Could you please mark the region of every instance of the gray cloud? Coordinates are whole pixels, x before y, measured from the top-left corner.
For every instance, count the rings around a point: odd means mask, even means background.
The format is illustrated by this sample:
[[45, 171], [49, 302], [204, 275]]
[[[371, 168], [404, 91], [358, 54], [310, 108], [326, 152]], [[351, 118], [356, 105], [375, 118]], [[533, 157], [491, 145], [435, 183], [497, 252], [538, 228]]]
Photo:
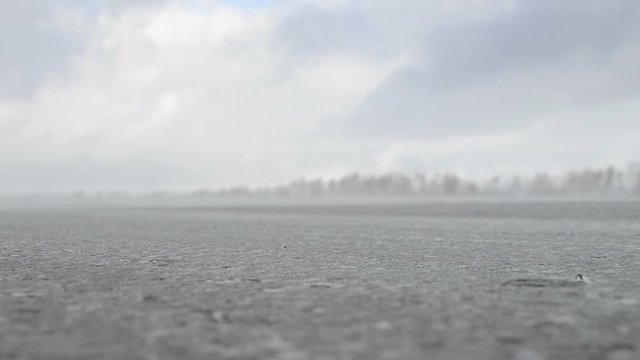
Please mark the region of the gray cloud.
[[431, 42], [427, 44], [425, 51], [430, 55], [433, 70], [430, 76], [432, 82], [442, 87], [460, 82], [466, 83], [491, 78], [501, 73], [547, 65], [577, 53], [581, 56], [605, 61], [629, 41], [637, 40], [640, 3], [628, 0], [608, 1], [554, 1], [545, 0], [536, 2], [518, 1], [515, 9], [494, 20], [454, 26], [447, 26], [429, 35]]
[[493, 18], [445, 25], [425, 35], [422, 54], [382, 84], [367, 99], [357, 114], [354, 127], [356, 131], [389, 136], [425, 138], [496, 130], [502, 127], [516, 126], [526, 119], [572, 108], [612, 100], [611, 96], [629, 96], [640, 91], [640, 82], [633, 65], [639, 62], [638, 45], [640, 41], [640, 3], [628, 0], [610, 2], [588, 1], [539, 1], [535, 2], [519, 1], [513, 3], [514, 7]]
[[631, 0], [505, 1], [432, 0], [282, 0], [265, 7], [248, 9], [243, 5], [221, 7], [212, 2], [168, 0], [36, 1], [0, 2], [0, 43], [7, 52], [0, 60], [0, 191], [95, 190], [213, 187], [241, 184], [259, 185], [280, 182], [301, 176], [337, 176], [354, 171], [373, 173], [392, 171], [458, 171], [479, 176], [593, 165], [623, 164], [637, 159], [640, 74], [636, 69], [640, 59], [640, 5]]
[[442, 22], [446, 22], [446, 15], [450, 10], [444, 8], [442, 1], [426, 0], [407, 0], [399, 2], [373, 0], [351, 0], [328, 6], [320, 1], [292, 1], [285, 17], [278, 25], [275, 35], [278, 44], [286, 49], [291, 55], [313, 56], [337, 53], [354, 53], [385, 58], [405, 52], [414, 52], [413, 48], [422, 41], [430, 28]]
[[171, 2], [186, 4], [182, 0], [96, 0], [79, 3], [73, 0], [50, 1], [44, 0], [0, 0], [0, 23], [2, 27], [0, 34], [0, 47], [2, 51], [0, 58], [0, 96], [7, 97], [29, 96], [51, 76], [60, 78], [69, 65], [73, 56], [82, 52], [87, 40], [66, 32], [55, 22], [66, 13], [80, 13], [87, 23], [94, 22], [99, 14], [116, 13], [153, 6], [158, 7]]
[[0, 34], [0, 47], [2, 51], [0, 58], [0, 96], [19, 96], [28, 94], [38, 87], [46, 76], [62, 70], [68, 62], [71, 55], [78, 50], [78, 45], [54, 25], [52, 15], [55, 10], [49, 1], [25, 0], [27, 1], [0, 1], [0, 23], [2, 27]]
[[337, 9], [323, 8], [317, 5], [307, 3], [299, 6], [289, 14], [279, 26], [276, 36], [281, 44], [290, 52], [310, 56], [338, 52], [360, 52], [364, 50], [376, 51], [380, 44], [375, 37], [380, 35], [364, 15], [354, 4], [348, 4]]

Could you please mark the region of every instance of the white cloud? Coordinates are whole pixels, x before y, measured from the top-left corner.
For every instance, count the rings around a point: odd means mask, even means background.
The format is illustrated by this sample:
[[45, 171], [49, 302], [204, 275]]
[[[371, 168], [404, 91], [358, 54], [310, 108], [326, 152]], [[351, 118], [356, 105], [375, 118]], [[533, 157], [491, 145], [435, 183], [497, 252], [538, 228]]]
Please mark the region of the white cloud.
[[[86, 51], [73, 58], [71, 69], [62, 77], [55, 76], [31, 96], [19, 102], [0, 102], [3, 127], [12, 129], [0, 135], [0, 159], [6, 172], [25, 173], [24, 185], [8, 184], [27, 190], [48, 186], [46, 176], [34, 176], [43, 162], [48, 165], [43, 173], [56, 166], [61, 174], [81, 171], [83, 176], [72, 176], [58, 185], [64, 189], [81, 188], [125, 188], [139, 184], [157, 187], [221, 186], [242, 182], [255, 184], [284, 180], [303, 168], [305, 159], [291, 154], [318, 151], [331, 140], [316, 138], [315, 131], [328, 119], [356, 107], [370, 89], [397, 67], [399, 61], [380, 61], [352, 55], [339, 55], [305, 59], [291, 57], [271, 45], [274, 25], [280, 15], [267, 12], [251, 12], [220, 6], [204, 13], [170, 4], [164, 7], [148, 7], [102, 15], [91, 28]], [[110, 177], [98, 168], [126, 169], [130, 180], [120, 175]], [[14, 164], [15, 153], [25, 161], [20, 165]], [[315, 142], [319, 149], [308, 149], [310, 142]], [[146, 163], [138, 171], [134, 163]], [[16, 181], [20, 175], [8, 176]]]
[[[65, 55], [65, 65], [44, 69], [32, 91], [18, 96], [0, 96], [0, 184], [5, 191], [62, 190], [141, 190], [271, 184], [300, 176], [334, 176], [353, 171], [456, 171], [475, 176], [632, 161], [640, 149], [633, 140], [640, 132], [637, 122], [640, 78], [634, 68], [640, 55], [638, 27], [632, 24], [637, 6], [621, 0], [606, 6], [593, 1], [556, 6], [549, 0], [533, 6], [521, 1], [421, 1], [391, 2], [367, 0], [313, 1], [281, 1], [272, 5], [252, 9], [217, 4], [195, 7], [177, 1], [149, 2], [144, 6], [118, 2], [89, 11], [74, 6], [56, 8], [50, 21], [70, 42], [82, 45]], [[551, 17], [551, 29], [568, 27], [587, 31], [561, 30], [559, 39], [549, 42], [544, 39], [557, 33], [537, 24], [541, 14]], [[512, 34], [508, 31], [525, 31], [522, 38]], [[587, 20], [574, 18], [573, 13], [585, 15]], [[611, 25], [602, 35], [596, 30]]]

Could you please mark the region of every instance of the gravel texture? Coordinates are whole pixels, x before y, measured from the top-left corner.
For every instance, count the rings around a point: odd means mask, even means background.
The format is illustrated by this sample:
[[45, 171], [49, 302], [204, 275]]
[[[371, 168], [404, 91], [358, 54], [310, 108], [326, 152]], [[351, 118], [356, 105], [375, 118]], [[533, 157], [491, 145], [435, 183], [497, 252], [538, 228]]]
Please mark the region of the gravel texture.
[[562, 359], [640, 359], [640, 203], [628, 202], [452, 203], [387, 203], [354, 205], [306, 204], [291, 205], [183, 207], [105, 207], [25, 208], [0, 210], [0, 359], [475, 359]]

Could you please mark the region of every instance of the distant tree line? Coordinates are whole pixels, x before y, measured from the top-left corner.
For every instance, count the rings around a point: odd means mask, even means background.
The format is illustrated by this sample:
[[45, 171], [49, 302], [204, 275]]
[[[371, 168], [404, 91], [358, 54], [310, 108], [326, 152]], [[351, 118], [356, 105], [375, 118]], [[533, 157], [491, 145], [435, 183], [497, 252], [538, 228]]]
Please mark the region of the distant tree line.
[[315, 196], [419, 196], [430, 197], [453, 196], [621, 196], [640, 196], [640, 163], [634, 163], [622, 169], [611, 166], [603, 168], [591, 168], [569, 171], [556, 175], [541, 173], [530, 176], [492, 177], [483, 181], [470, 180], [453, 173], [427, 174], [423, 173], [405, 174], [398, 173], [375, 175], [363, 175], [356, 173], [329, 180], [315, 179], [299, 179], [283, 185], [262, 188], [236, 187], [215, 191], [200, 190], [192, 195], [234, 195], [238, 196], [249, 195], [292, 196], [300, 197]]

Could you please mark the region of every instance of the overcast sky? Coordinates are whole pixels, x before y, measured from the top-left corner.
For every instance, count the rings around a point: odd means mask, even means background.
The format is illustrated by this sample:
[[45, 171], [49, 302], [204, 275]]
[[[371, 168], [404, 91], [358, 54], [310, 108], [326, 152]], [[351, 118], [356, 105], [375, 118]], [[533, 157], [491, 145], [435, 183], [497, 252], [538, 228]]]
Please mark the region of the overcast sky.
[[144, 1], [0, 0], [0, 192], [187, 189], [245, 184], [253, 186], [273, 184], [299, 177], [332, 177], [355, 171], [366, 173], [454, 171], [473, 178], [614, 164], [621, 166], [640, 158], [640, 1], [634, 0], [225, 0]]

